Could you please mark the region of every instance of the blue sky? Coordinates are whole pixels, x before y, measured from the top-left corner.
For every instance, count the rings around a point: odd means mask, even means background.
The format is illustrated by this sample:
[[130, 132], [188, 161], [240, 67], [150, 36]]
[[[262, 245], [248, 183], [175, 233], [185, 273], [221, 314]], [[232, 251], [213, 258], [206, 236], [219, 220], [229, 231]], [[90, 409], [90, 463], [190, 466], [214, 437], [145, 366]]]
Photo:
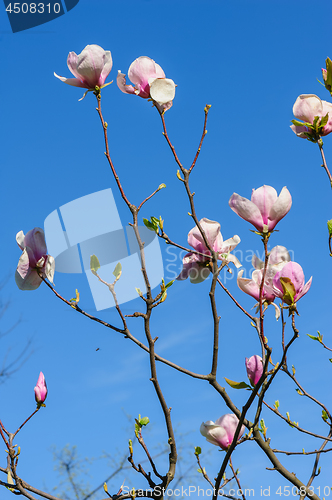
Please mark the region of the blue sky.
[[[56, 483], [50, 447], [75, 443], [83, 456], [100, 456], [103, 451], [125, 450], [130, 435], [124, 413], [150, 416], [149, 443], [167, 442], [160, 410], [149, 377], [147, 355], [116, 333], [90, 322], [61, 303], [43, 285], [36, 292], [20, 292], [13, 279], [20, 253], [15, 241], [16, 232], [42, 226], [49, 213], [72, 200], [111, 187], [123, 226], [131, 220], [118, 192], [104, 155], [103, 137], [92, 93], [79, 103], [83, 90], [65, 85], [52, 75], [71, 76], [65, 61], [70, 50], [80, 53], [87, 44], [97, 44], [112, 52], [114, 66], [107, 81], [114, 80], [119, 69], [126, 74], [133, 59], [144, 54], [154, 59], [177, 85], [173, 108], [166, 113], [168, 132], [182, 162], [188, 167], [194, 156], [202, 130], [205, 104], [211, 104], [205, 141], [191, 180], [198, 216], [220, 221], [224, 239], [239, 234], [243, 259], [255, 251], [262, 252], [261, 242], [248, 225], [228, 208], [228, 201], [233, 191], [250, 198], [251, 190], [267, 183], [280, 191], [286, 184], [293, 197], [293, 207], [270, 239], [271, 247], [284, 244], [303, 268], [306, 278], [314, 277], [310, 292], [299, 302], [297, 324], [300, 334], [289, 360], [306, 389], [328, 405], [331, 395], [329, 354], [305, 335], [321, 331], [327, 344], [332, 346], [330, 313], [330, 258], [328, 253], [326, 221], [331, 218], [331, 192], [317, 146], [296, 137], [289, 128], [293, 104], [300, 93], [313, 93], [329, 101], [329, 93], [318, 83], [325, 60], [332, 52], [329, 42], [331, 4], [323, 0], [314, 9], [311, 1], [289, 1], [143, 0], [121, 2], [83, 0], [63, 17], [38, 27], [12, 35], [4, 7], [0, 7], [0, 36], [3, 76], [1, 107], [2, 124], [2, 278], [9, 278], [0, 295], [11, 303], [2, 320], [2, 332], [21, 317], [20, 325], [1, 341], [1, 353], [13, 356], [32, 338], [33, 353], [23, 367], [0, 387], [2, 422], [13, 431], [34, 409], [33, 389], [41, 369], [45, 374], [49, 389], [47, 405], [19, 435], [18, 442], [22, 450], [19, 473], [23, 479], [37, 487], [51, 489]], [[176, 177], [177, 168], [164, 138], [158, 114], [145, 99], [122, 94], [114, 82], [102, 92], [102, 105], [109, 132], [111, 155], [129, 199], [138, 204], [163, 182], [167, 186], [147, 204], [140, 217], [163, 216], [166, 232], [174, 240], [186, 246], [187, 233], [193, 227], [183, 186]], [[208, 296], [209, 282], [194, 286], [187, 281], [173, 284], [165, 303], [158, 308], [152, 322], [160, 354], [195, 371], [207, 373], [210, 368], [212, 325]], [[198, 430], [202, 421], [215, 420], [229, 410], [210, 386], [175, 372], [164, 366], [159, 366], [160, 382], [180, 433], [189, 432], [188, 440], [210, 454], [205, 465], [210, 476], [215, 477], [221, 463], [220, 452], [204, 441]], [[218, 289], [217, 298], [221, 324], [221, 344], [218, 377], [245, 381], [244, 358], [260, 352], [259, 342], [248, 321]], [[241, 484], [259, 494], [261, 486], [275, 490], [286, 483], [277, 473], [264, 470], [271, 464], [251, 443], [244, 444], [234, 454], [234, 465], [241, 470]], [[282, 373], [268, 397], [270, 404], [279, 398], [281, 411], [309, 429], [325, 434], [326, 428], [315, 405], [305, 404]], [[271, 413], [263, 414], [275, 447], [295, 451], [314, 449], [318, 443], [281, 423]], [[91, 295], [84, 276], [55, 273], [56, 289], [69, 300], [79, 288], [82, 308], [94, 313]], [[273, 349], [273, 361], [279, 360], [281, 328], [270, 309], [267, 314], [266, 334]], [[313, 458], [281, 458], [305, 482], [309, 480]], [[315, 488], [330, 485], [331, 457], [321, 457], [322, 473], [314, 482]], [[105, 461], [91, 466], [91, 486], [98, 484], [111, 472]], [[235, 274], [227, 282], [232, 293], [249, 311], [255, 301], [237, 288]], [[173, 278], [173, 258], [162, 245], [166, 281]], [[237, 406], [245, 404], [247, 392], [229, 390]], [[129, 321], [134, 334], [144, 339], [139, 318]], [[118, 322], [114, 309], [107, 309], [99, 315], [109, 322]], [[141, 308], [140, 299], [123, 305], [126, 314]], [[328, 163], [332, 153], [330, 136], [324, 139]], [[11, 493], [2, 490], [1, 498], [8, 499]], [[203, 484], [198, 473], [193, 484]], [[125, 478], [119, 477], [113, 492]], [[144, 485], [139, 477], [134, 485]], [[0, 464], [5, 466], [4, 452]]]

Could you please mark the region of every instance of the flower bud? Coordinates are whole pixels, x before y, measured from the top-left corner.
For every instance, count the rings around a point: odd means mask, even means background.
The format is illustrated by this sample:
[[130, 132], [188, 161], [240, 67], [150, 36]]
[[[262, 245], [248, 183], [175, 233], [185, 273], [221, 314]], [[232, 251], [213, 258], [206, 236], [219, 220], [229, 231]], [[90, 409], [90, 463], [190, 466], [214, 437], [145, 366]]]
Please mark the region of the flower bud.
[[254, 355], [249, 358], [245, 358], [245, 362], [246, 366], [247, 374], [252, 386], [254, 386], [257, 384], [261, 377], [263, 372], [263, 367], [262, 358], [258, 355]]
[[37, 384], [34, 389], [35, 395], [35, 399], [37, 403], [39, 406], [43, 404], [46, 399], [48, 393], [45, 379], [44, 375], [41, 371], [38, 379]]

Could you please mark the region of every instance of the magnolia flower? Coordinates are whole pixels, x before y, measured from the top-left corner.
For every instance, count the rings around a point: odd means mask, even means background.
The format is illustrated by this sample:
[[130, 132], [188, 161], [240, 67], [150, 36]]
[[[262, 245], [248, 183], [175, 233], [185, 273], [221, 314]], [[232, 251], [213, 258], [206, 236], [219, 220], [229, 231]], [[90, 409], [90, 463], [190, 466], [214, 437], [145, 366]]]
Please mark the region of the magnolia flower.
[[130, 66], [128, 72], [128, 77], [135, 86], [126, 84], [126, 75], [119, 70], [117, 78], [117, 84], [120, 90], [127, 94], [135, 94], [143, 98], [151, 98], [165, 111], [172, 106], [172, 102], [175, 96], [175, 85], [173, 80], [166, 78], [164, 72], [161, 67], [150, 58], [145, 56], [141, 56], [134, 61]]
[[276, 296], [282, 299], [287, 305], [292, 305], [308, 292], [312, 282], [312, 278], [305, 284], [304, 274], [301, 266], [295, 262], [288, 262], [282, 269], [276, 273], [273, 279], [273, 290]]
[[47, 394], [47, 388], [45, 379], [44, 375], [41, 371], [38, 379], [37, 384], [34, 389], [35, 395], [35, 399], [38, 405], [41, 405], [46, 400]]
[[[293, 114], [297, 120], [293, 120], [293, 125], [289, 126], [297, 136], [308, 140], [308, 134], [313, 136], [324, 136], [332, 132], [332, 104], [326, 101], [322, 101], [318, 96], [311, 94], [303, 94], [297, 98], [293, 107]], [[321, 118], [314, 125], [315, 117]], [[298, 122], [298, 120], [302, 120], [303, 122]]]
[[94, 90], [96, 86], [100, 87], [104, 86], [105, 81], [112, 68], [112, 59], [110, 51], [106, 51], [97, 45], [87, 45], [78, 56], [75, 52], [70, 52], [67, 59], [67, 64], [69, 69], [76, 78], [67, 78], [59, 76], [54, 72], [55, 76], [65, 83], [73, 86], [85, 88], [90, 90]]
[[[240, 238], [236, 235], [224, 242], [220, 230], [220, 223], [204, 218], [200, 220], [200, 225], [212, 250], [218, 253], [218, 259], [227, 264], [232, 261], [236, 267], [240, 267], [241, 265], [237, 258], [229, 253], [240, 243]], [[209, 264], [211, 260], [203, 255], [199, 255], [189, 251], [183, 258], [183, 268], [177, 279], [182, 280], [189, 278], [192, 283], [199, 283], [203, 281], [209, 276], [210, 272]], [[196, 251], [208, 256], [211, 255], [197, 226], [196, 226], [188, 233], [188, 243]]]
[[[262, 293], [263, 302], [267, 305], [272, 304], [276, 310], [276, 318], [280, 318], [280, 308], [275, 304], [273, 302], [276, 297], [272, 287], [275, 274], [283, 268], [290, 259], [289, 253], [285, 247], [281, 246], [276, 246], [270, 252], [267, 265]], [[241, 290], [259, 301], [260, 297], [260, 288], [264, 270], [264, 262], [259, 259], [255, 254], [252, 259], [252, 265], [255, 269], [252, 273], [251, 279], [243, 278], [242, 277], [244, 270], [239, 271], [237, 279], [237, 284]]]
[[16, 241], [23, 252], [19, 260], [15, 276], [15, 280], [18, 287], [22, 290], [36, 290], [40, 285], [42, 280], [39, 274], [40, 273], [50, 281], [53, 282], [55, 263], [53, 257], [47, 254], [47, 250], [44, 233], [42, 229], [37, 227], [29, 231], [25, 236], [22, 230], [16, 236]]
[[245, 362], [246, 366], [247, 374], [252, 386], [256, 385], [260, 379], [263, 373], [263, 366], [262, 359], [259, 355], [254, 355], [249, 358], [245, 358]]
[[264, 233], [267, 232], [272, 231], [278, 222], [287, 214], [291, 207], [292, 203], [292, 198], [287, 188], [283, 187], [279, 196], [273, 187], [265, 185], [257, 189], [252, 189], [251, 201], [235, 193], [234, 192], [229, 201], [230, 208], [242, 218], [254, 225], [257, 230]]
[[[220, 446], [223, 450], [227, 450], [230, 444], [232, 443], [239, 421], [235, 414], [227, 414], [217, 419], [215, 423], [212, 421], [203, 422], [200, 427], [200, 431], [203, 436], [207, 439], [207, 441], [217, 446]], [[242, 424], [238, 438], [239, 440], [244, 432], [245, 428]]]

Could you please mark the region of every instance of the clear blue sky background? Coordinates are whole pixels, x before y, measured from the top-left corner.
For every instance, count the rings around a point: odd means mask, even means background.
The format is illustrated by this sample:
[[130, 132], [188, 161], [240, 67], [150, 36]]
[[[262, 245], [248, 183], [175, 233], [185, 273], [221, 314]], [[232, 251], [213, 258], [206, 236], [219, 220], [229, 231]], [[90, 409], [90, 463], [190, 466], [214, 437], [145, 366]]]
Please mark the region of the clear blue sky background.
[[[208, 134], [191, 180], [198, 216], [220, 221], [224, 238], [240, 235], [243, 265], [250, 270], [248, 258], [254, 250], [262, 252], [260, 238], [248, 230], [252, 228], [229, 209], [228, 201], [233, 191], [250, 198], [251, 190], [267, 183], [280, 191], [285, 184], [293, 196], [293, 207], [271, 238], [271, 248], [278, 244], [286, 246], [303, 268], [307, 280], [313, 274], [313, 284], [308, 294], [299, 302], [297, 324], [301, 334], [290, 354], [288, 363], [296, 366], [298, 378], [308, 391], [329, 405], [331, 400], [329, 353], [305, 335], [321, 331], [327, 344], [332, 345], [330, 310], [331, 259], [328, 254], [326, 220], [332, 218], [331, 191], [317, 146], [296, 137], [289, 128], [293, 103], [300, 93], [313, 93], [329, 101], [329, 94], [318, 82], [326, 56], [332, 57], [330, 0], [302, 1], [141, 0], [121, 2], [80, 0], [78, 6], [61, 18], [39, 27], [12, 35], [4, 7], [0, 6], [2, 87], [1, 210], [2, 215], [1, 276], [9, 279], [1, 293], [3, 301], [9, 300], [9, 307], [2, 319], [2, 332], [21, 317], [20, 325], [0, 342], [2, 358], [10, 347], [12, 360], [30, 338], [33, 342], [33, 355], [15, 375], [0, 388], [1, 420], [13, 432], [35, 408], [33, 389], [41, 369], [45, 374], [49, 389], [47, 404], [16, 439], [22, 450], [18, 475], [31, 484], [50, 489], [56, 484], [50, 447], [76, 443], [81, 455], [97, 457], [104, 451], [125, 450], [130, 435], [124, 413], [148, 415], [152, 423], [147, 444], [167, 442], [162, 416], [149, 377], [148, 356], [120, 335], [90, 321], [65, 306], [44, 285], [34, 292], [20, 292], [13, 279], [20, 253], [15, 241], [16, 232], [42, 226], [49, 212], [74, 199], [111, 186], [123, 225], [132, 220], [121, 200], [105, 158], [103, 137], [92, 93], [79, 103], [82, 90], [64, 85], [52, 75], [71, 76], [65, 61], [70, 50], [80, 53], [87, 44], [97, 44], [112, 52], [114, 65], [108, 81], [115, 80], [118, 68], [126, 73], [131, 62], [141, 54], [153, 58], [178, 85], [173, 107], [166, 115], [167, 128], [182, 162], [188, 167], [196, 151], [202, 129], [205, 103], [212, 104], [208, 124]], [[193, 222], [187, 214], [189, 207], [182, 184], [176, 177], [176, 166], [162, 134], [160, 117], [146, 100], [122, 94], [114, 83], [103, 91], [103, 111], [109, 127], [111, 154], [129, 199], [137, 205], [163, 181], [167, 186], [142, 210], [141, 217], [162, 215], [168, 235], [184, 246]], [[213, 330], [208, 296], [209, 282], [194, 286], [188, 281], [174, 284], [165, 303], [156, 310], [152, 324], [158, 353], [194, 371], [206, 373], [210, 370]], [[203, 462], [211, 478], [217, 475], [223, 455], [199, 434], [200, 422], [216, 419], [229, 411], [219, 396], [205, 383], [191, 379], [164, 366], [158, 366], [161, 381], [177, 430], [203, 449]], [[255, 331], [222, 291], [217, 291], [221, 333], [218, 379], [246, 380], [244, 359], [261, 351]], [[254, 489], [257, 498], [261, 489], [270, 486], [272, 499], [278, 487], [287, 484], [276, 472], [264, 471], [271, 464], [252, 443], [245, 443], [234, 454], [234, 466], [241, 469], [241, 486]], [[267, 397], [270, 404], [279, 398], [281, 410], [308, 430], [328, 433], [317, 406], [305, 403], [282, 373]], [[316, 449], [318, 443], [263, 411], [272, 447], [296, 451]], [[55, 275], [57, 290], [69, 300], [77, 287], [81, 294], [81, 307], [94, 312], [90, 292], [83, 275]], [[273, 362], [280, 360], [281, 325], [275, 321], [272, 308], [268, 312], [266, 334], [273, 349]], [[280, 460], [306, 482], [310, 476], [314, 457], [287, 458], [283, 455]], [[113, 471], [102, 461], [91, 466], [90, 486], [96, 486]], [[321, 459], [322, 471], [313, 486], [331, 486], [331, 458], [325, 454]], [[235, 274], [227, 282], [232, 293], [249, 311], [255, 301], [237, 289]], [[228, 390], [238, 407], [245, 403], [248, 392]], [[131, 319], [129, 324], [137, 338], [144, 339], [140, 319]], [[173, 277], [170, 257], [163, 246], [166, 280]], [[114, 308], [99, 313], [105, 320], [119, 323]], [[142, 308], [139, 299], [123, 306], [126, 314]], [[324, 144], [328, 162], [332, 155], [331, 138], [327, 137]], [[127, 473], [109, 488], [116, 493]], [[199, 473], [191, 484], [203, 486]], [[11, 498], [9, 492], [1, 490], [0, 499]], [[186, 457], [196, 469], [193, 454]], [[133, 485], [146, 486], [138, 477]], [[286, 325], [287, 339], [291, 336], [290, 324]], [[2, 450], [1, 466], [5, 466], [5, 454]]]

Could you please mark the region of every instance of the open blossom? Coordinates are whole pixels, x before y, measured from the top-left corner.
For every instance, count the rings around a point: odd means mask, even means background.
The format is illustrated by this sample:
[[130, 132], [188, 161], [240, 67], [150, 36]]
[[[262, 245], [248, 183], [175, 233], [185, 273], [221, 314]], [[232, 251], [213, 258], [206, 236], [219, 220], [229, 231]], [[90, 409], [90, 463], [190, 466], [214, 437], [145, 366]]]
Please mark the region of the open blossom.
[[161, 67], [150, 58], [145, 56], [141, 56], [134, 61], [130, 66], [128, 72], [128, 77], [135, 86], [126, 84], [126, 75], [120, 72], [119, 70], [117, 78], [117, 85], [122, 92], [129, 94], [135, 94], [143, 98], [151, 98], [160, 105], [163, 110], [167, 110], [172, 106], [172, 102], [175, 96], [175, 85], [172, 79], [167, 79], [164, 72]]
[[291, 207], [292, 203], [292, 198], [287, 188], [283, 187], [279, 196], [278, 197], [277, 192], [273, 187], [264, 185], [257, 189], [252, 189], [251, 201], [235, 193], [234, 192], [229, 201], [230, 208], [242, 218], [254, 225], [257, 230], [261, 232], [268, 232], [274, 229], [277, 223], [287, 214]]
[[[290, 261], [290, 257], [286, 248], [278, 245], [272, 249], [269, 255], [268, 264], [266, 270], [262, 296], [263, 300], [269, 303], [273, 302], [275, 298], [275, 295], [271, 289], [274, 275], [280, 270], [281, 270], [286, 263]], [[238, 274], [237, 283], [240, 289], [257, 300], [260, 298], [260, 288], [264, 270], [264, 262], [259, 259], [255, 254], [252, 259], [252, 265], [255, 269], [252, 274], [251, 279], [243, 278], [242, 277], [244, 271], [242, 269]]]
[[287, 305], [292, 305], [307, 293], [312, 283], [312, 278], [305, 284], [304, 274], [301, 266], [295, 262], [288, 262], [282, 269], [276, 273], [273, 279], [273, 290], [276, 296], [282, 299]]
[[[203, 436], [207, 439], [207, 441], [217, 446], [220, 446], [223, 450], [227, 450], [230, 444], [232, 443], [239, 421], [235, 414], [226, 414], [216, 420], [216, 422], [211, 421], [203, 422], [200, 427], [200, 431]], [[245, 428], [242, 424], [238, 438], [239, 440], [244, 432]]]
[[44, 375], [41, 371], [38, 379], [37, 384], [34, 389], [35, 395], [35, 399], [38, 405], [41, 405], [46, 400], [47, 394], [47, 388], [45, 379]]
[[36, 290], [40, 285], [42, 280], [38, 273], [40, 273], [50, 281], [52, 282], [54, 274], [55, 264], [53, 257], [47, 254], [47, 250], [44, 233], [42, 229], [37, 227], [29, 231], [25, 236], [22, 230], [16, 236], [16, 241], [23, 252], [19, 260], [15, 276], [15, 280], [18, 287], [22, 290]]
[[[240, 238], [236, 235], [224, 242], [220, 230], [220, 223], [204, 218], [200, 220], [201, 227], [205, 234], [207, 240], [212, 250], [218, 253], [218, 259], [227, 264], [232, 261], [236, 267], [240, 267], [241, 265], [237, 258], [229, 253], [240, 243]], [[182, 280], [189, 278], [192, 283], [199, 283], [203, 281], [209, 276], [210, 272], [208, 265], [211, 260], [203, 255], [199, 255], [189, 251], [183, 258], [183, 268], [177, 279]], [[197, 226], [196, 226], [188, 233], [188, 243], [196, 251], [208, 256], [211, 255]]]
[[[332, 132], [332, 104], [326, 101], [321, 100], [318, 96], [311, 94], [303, 94], [297, 98], [293, 107], [293, 113], [296, 119], [304, 122], [303, 125], [298, 123], [291, 125], [290, 127], [297, 136], [306, 139], [309, 137], [305, 134], [324, 136]], [[313, 125], [316, 116], [321, 119], [326, 116], [328, 115], [327, 121], [324, 126], [320, 126], [321, 120], [318, 120], [317, 124], [314, 130], [306, 125], [304, 124], [306, 123]]]
[[110, 51], [106, 51], [97, 45], [87, 45], [79, 55], [74, 52], [70, 52], [67, 59], [67, 64], [69, 69], [76, 78], [67, 78], [59, 76], [54, 72], [55, 76], [65, 83], [73, 86], [85, 88], [90, 90], [94, 90], [96, 86], [101, 87], [104, 85], [106, 79], [112, 68], [112, 59]]
[[245, 362], [246, 366], [247, 374], [252, 386], [256, 385], [260, 379], [263, 373], [263, 367], [262, 358], [258, 355], [254, 355], [249, 358], [245, 358]]

